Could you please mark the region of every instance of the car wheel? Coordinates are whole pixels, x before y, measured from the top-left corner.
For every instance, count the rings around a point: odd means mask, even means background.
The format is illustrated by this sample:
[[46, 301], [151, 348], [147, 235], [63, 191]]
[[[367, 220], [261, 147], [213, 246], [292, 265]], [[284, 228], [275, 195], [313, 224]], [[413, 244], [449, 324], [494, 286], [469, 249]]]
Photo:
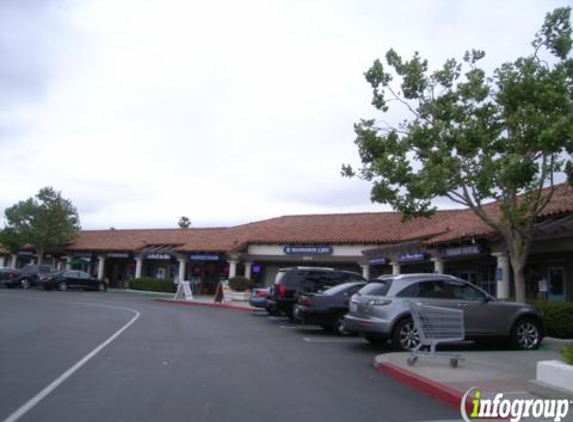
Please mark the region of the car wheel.
[[30, 280], [26, 278], [20, 280], [20, 287], [23, 289], [29, 289], [31, 285]]
[[340, 335], [349, 335], [349, 332], [345, 330], [344, 323], [344, 318], [346, 314], [341, 312], [341, 313], [337, 314], [334, 319], [332, 323], [331, 329], [337, 334]]
[[279, 314], [276, 309], [268, 307], [265, 308], [267, 312], [270, 316], [275, 316], [279, 315]]
[[408, 351], [413, 349], [419, 345], [420, 341], [418, 331], [415, 327], [412, 318], [404, 318], [398, 322], [394, 328], [392, 335], [392, 344], [394, 348], [399, 351]]
[[521, 318], [514, 326], [511, 335], [511, 343], [513, 347], [523, 350], [533, 350], [538, 348], [542, 340], [542, 336], [539, 323], [535, 319], [529, 318]]
[[64, 281], [62, 281], [57, 284], [57, 289], [60, 291], [66, 291], [68, 288], [68, 286], [66, 282]]
[[107, 289], [107, 287], [105, 283], [98, 283], [97, 287], [97, 291], [101, 292], [105, 292]]

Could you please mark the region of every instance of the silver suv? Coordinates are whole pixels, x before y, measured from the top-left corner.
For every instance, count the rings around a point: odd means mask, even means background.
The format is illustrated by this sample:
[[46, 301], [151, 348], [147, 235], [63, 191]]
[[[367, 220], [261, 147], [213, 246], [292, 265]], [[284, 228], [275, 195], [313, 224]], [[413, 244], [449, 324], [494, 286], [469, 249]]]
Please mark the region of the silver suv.
[[391, 341], [396, 350], [408, 350], [413, 348], [420, 342], [409, 311], [408, 302], [412, 300], [430, 305], [463, 310], [466, 338], [476, 340], [488, 338], [503, 338], [509, 340], [514, 347], [522, 349], [535, 349], [539, 347], [544, 335], [544, 327], [541, 313], [534, 307], [526, 304], [501, 301], [496, 300], [485, 292], [470, 283], [452, 276], [437, 274], [407, 274], [395, 276], [384, 276], [368, 284], [351, 298], [348, 313], [344, 321], [345, 330], [359, 333], [372, 343]]

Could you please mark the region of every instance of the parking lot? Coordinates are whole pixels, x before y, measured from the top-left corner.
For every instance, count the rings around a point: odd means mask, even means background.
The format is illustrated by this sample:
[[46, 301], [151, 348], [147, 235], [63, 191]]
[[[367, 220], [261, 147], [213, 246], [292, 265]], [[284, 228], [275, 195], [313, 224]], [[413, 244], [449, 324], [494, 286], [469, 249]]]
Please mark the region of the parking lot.
[[359, 338], [331, 336], [318, 328], [295, 325], [285, 318], [267, 316], [264, 312], [250, 313], [200, 307], [183, 307], [157, 302], [148, 296], [117, 293], [0, 290], [0, 421], [174, 421], [185, 420], [214, 421], [247, 420], [411, 421], [459, 418], [459, 413], [376, 372], [372, 365], [374, 355], [381, 352]]

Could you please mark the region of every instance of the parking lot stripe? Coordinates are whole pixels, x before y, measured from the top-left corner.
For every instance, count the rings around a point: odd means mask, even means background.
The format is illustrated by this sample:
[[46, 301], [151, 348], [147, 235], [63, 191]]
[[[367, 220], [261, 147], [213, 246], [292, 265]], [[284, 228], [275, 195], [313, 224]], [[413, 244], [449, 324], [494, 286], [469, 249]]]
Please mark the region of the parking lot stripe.
[[363, 342], [362, 339], [358, 338], [336, 338], [318, 337], [314, 338], [307, 337], [303, 337], [303, 340], [310, 343], [316, 342], [319, 343], [352, 343]]
[[61, 375], [36, 395], [5, 419], [3, 422], [15, 422], [36, 406], [41, 401], [56, 389], [60, 385], [91, 359], [123, 333], [126, 330], [141, 316], [140, 312], [130, 308], [110, 306], [111, 305], [101, 305], [86, 303], [74, 302], [80, 304], [125, 310], [135, 313], [135, 316], [127, 323], [87, 355]]
[[311, 330], [324, 331], [324, 329], [320, 327], [311, 326], [305, 325], [280, 325], [280, 328], [283, 329], [294, 329], [307, 330]]

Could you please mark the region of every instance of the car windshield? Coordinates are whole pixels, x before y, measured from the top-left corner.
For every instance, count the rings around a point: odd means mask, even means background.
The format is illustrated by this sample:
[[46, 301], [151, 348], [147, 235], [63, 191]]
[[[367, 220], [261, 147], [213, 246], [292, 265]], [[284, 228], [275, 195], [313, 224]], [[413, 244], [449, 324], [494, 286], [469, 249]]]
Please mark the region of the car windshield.
[[378, 279], [369, 283], [357, 292], [361, 295], [378, 296], [385, 296], [388, 292], [392, 283], [392, 279], [388, 279], [382, 280]]
[[336, 295], [350, 289], [354, 286], [355, 286], [361, 283], [351, 282], [353, 283], [344, 283], [330, 288], [322, 292], [323, 295], [332, 296]]

